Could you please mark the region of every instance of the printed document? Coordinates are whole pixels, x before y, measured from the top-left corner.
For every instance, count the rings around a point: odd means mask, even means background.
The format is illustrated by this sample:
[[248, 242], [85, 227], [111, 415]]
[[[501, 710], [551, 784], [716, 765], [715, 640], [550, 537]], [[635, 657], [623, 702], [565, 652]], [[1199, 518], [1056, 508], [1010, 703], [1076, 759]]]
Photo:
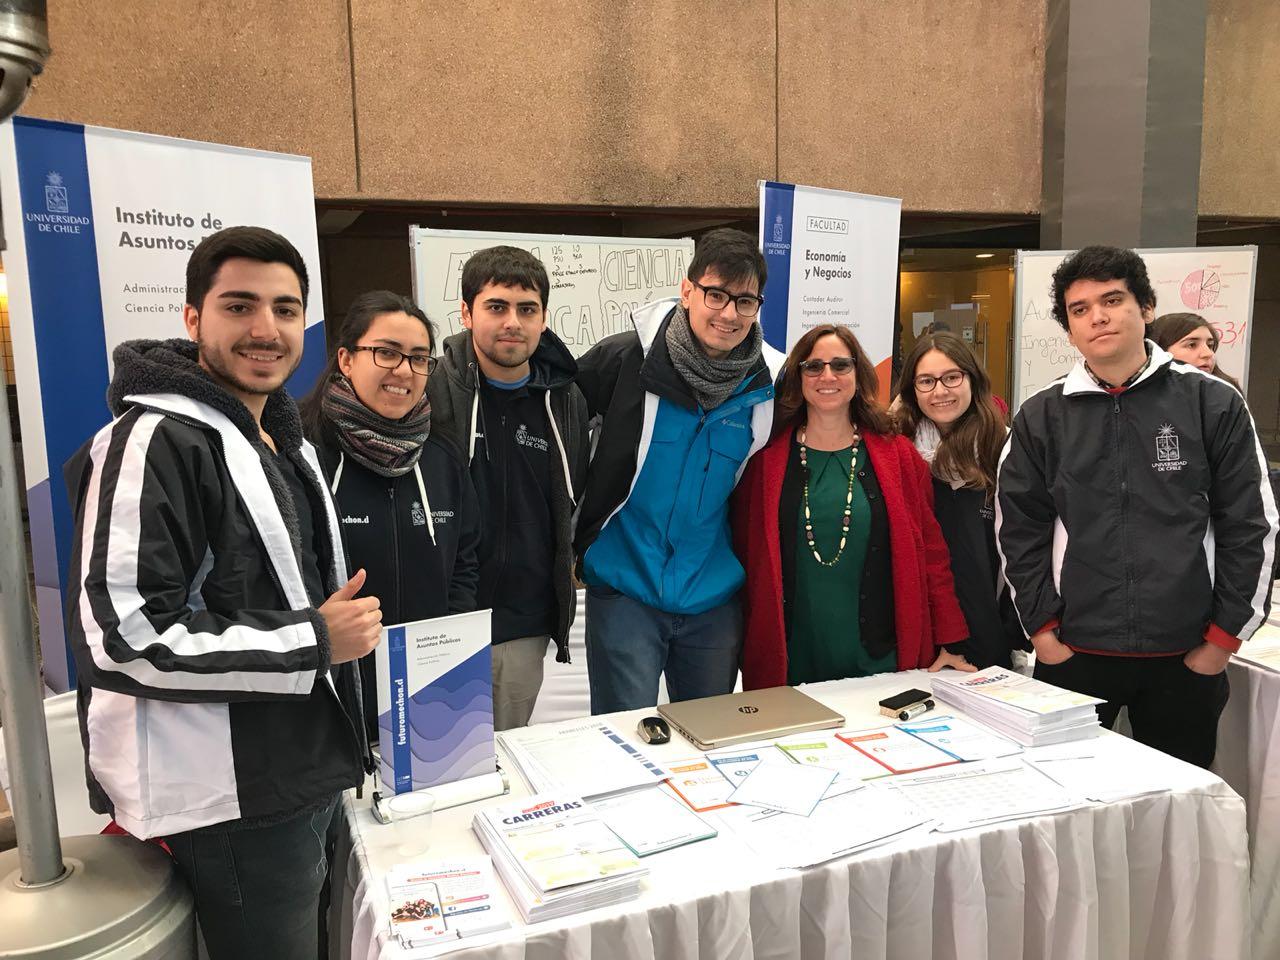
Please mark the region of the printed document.
[[694, 812], [705, 812], [732, 806], [728, 798], [736, 785], [725, 778], [705, 757], [701, 756], [666, 762], [669, 778], [665, 784]]
[[533, 792], [577, 795], [589, 799], [656, 784], [667, 778], [669, 772], [654, 762], [607, 723], [592, 718], [565, 725], [529, 727], [501, 732], [499, 739]]
[[596, 801], [592, 804], [600, 819], [636, 856], [643, 857], [690, 843], [715, 837], [718, 832], [668, 791], [660, 787], [632, 791]]
[[898, 777], [885, 782], [886, 788], [897, 792], [904, 801], [918, 807], [938, 821], [937, 830], [948, 832], [1005, 820], [1016, 819], [1063, 811], [1083, 805], [1080, 799], [1039, 771], [1016, 759], [957, 765]]
[[888, 773], [899, 774], [937, 767], [958, 762], [956, 757], [897, 727], [888, 726], [868, 730], [837, 733], [839, 739], [884, 768]]
[[866, 788], [821, 800], [809, 818], [745, 805], [709, 815], [768, 863], [779, 868], [804, 868], [889, 842], [909, 831], [929, 822], [928, 816], [874, 783]]
[[798, 764], [777, 752], [764, 757], [749, 773], [730, 796], [732, 802], [766, 808], [805, 817], [811, 814], [836, 777], [836, 771], [820, 767]]
[[977, 761], [1015, 755], [1022, 752], [1022, 746], [964, 717], [946, 715], [899, 724], [899, 729], [930, 744], [962, 761]]
[[866, 781], [888, 775], [888, 771], [883, 766], [838, 738], [837, 733], [822, 732], [796, 735], [779, 741], [776, 746], [797, 763], [822, 767], [836, 771], [837, 776], [826, 792], [827, 797], [862, 788]]

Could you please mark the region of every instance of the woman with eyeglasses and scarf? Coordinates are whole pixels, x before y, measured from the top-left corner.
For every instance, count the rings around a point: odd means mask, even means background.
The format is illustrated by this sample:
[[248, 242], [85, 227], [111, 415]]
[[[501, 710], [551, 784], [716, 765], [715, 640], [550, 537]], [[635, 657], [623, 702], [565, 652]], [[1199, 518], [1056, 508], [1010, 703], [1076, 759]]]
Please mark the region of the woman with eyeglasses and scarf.
[[[383, 290], [358, 295], [344, 318], [324, 372], [301, 406], [305, 432], [315, 446], [334, 499], [350, 569], [367, 571], [362, 594], [379, 597], [385, 626], [475, 610], [480, 522], [476, 495], [460, 452], [430, 433], [430, 407], [426, 392], [427, 379], [435, 365], [433, 326], [421, 309], [405, 296]], [[360, 659], [365, 718], [373, 742], [377, 742], [377, 679], [373, 654]]]
[[947, 666], [972, 671], [961, 650], [969, 632], [955, 595], [946, 545], [934, 517], [929, 469], [906, 438], [896, 435], [891, 418], [876, 400], [878, 377], [853, 333], [844, 326], [822, 325], [807, 332], [791, 350], [778, 380], [774, 437], [749, 463], [735, 495], [733, 514], [735, 547], [748, 575], [742, 596], [745, 624], [742, 668], [744, 689], [798, 684], [925, 667], [935, 671]]
[[994, 528], [994, 502], [997, 466], [1008, 430], [1004, 416], [992, 396], [990, 379], [969, 346], [954, 333], [940, 332], [920, 336], [903, 361], [897, 407], [897, 423], [931, 469], [934, 511], [949, 550], [957, 597], [970, 631], [966, 657], [979, 668], [995, 665], [1010, 667], [1014, 648], [1028, 648], [1001, 573]]

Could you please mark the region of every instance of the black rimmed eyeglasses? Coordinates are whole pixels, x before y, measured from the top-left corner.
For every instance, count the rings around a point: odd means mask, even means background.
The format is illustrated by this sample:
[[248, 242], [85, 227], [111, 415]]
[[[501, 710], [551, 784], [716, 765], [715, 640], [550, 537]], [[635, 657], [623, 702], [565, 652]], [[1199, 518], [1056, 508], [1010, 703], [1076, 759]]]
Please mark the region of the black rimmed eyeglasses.
[[708, 307], [714, 310], [722, 310], [730, 301], [734, 301], [737, 314], [742, 317], [751, 317], [756, 315], [764, 301], [763, 297], [751, 294], [734, 293], [719, 287], [704, 285], [695, 281], [690, 282], [703, 292], [704, 301]]
[[434, 370], [439, 359], [434, 356], [419, 354], [407, 354], [393, 348], [382, 346], [359, 345], [351, 348], [352, 352], [369, 351], [372, 355], [374, 363], [379, 367], [390, 370], [398, 369], [403, 362], [407, 361], [412, 372], [419, 375], [429, 376]]
[[959, 370], [950, 370], [938, 377], [927, 375], [917, 376], [914, 380], [914, 385], [919, 392], [926, 393], [932, 392], [940, 382], [949, 389], [953, 389], [963, 384], [967, 374]]

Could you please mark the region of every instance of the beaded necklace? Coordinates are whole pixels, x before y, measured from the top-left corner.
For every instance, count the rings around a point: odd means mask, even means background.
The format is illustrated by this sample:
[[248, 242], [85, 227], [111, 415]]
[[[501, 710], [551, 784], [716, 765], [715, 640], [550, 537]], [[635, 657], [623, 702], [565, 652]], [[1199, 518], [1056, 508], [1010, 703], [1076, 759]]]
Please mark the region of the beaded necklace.
[[842, 521], [842, 533], [838, 548], [833, 558], [829, 560], [824, 560], [816, 547], [809, 502], [809, 482], [810, 476], [807, 464], [806, 430], [802, 427], [798, 434], [798, 440], [801, 466], [804, 473], [803, 494], [803, 504], [805, 520], [805, 534], [809, 548], [815, 560], [822, 566], [833, 567], [838, 563], [846, 546], [852, 513], [852, 503], [855, 480], [855, 469], [860, 438], [855, 429], [852, 444], [848, 486]]

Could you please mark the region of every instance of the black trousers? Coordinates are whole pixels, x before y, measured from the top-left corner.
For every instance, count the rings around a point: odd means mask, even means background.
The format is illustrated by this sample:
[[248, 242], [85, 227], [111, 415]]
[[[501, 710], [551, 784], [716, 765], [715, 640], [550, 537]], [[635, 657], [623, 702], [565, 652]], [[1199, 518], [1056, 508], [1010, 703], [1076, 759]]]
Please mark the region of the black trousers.
[[270, 826], [224, 830], [213, 827], [172, 835], [164, 838], [194, 895], [197, 916], [210, 960], [317, 960], [321, 950], [322, 897], [326, 894], [329, 869], [329, 834], [337, 798], [325, 807]]
[[1106, 700], [1098, 709], [1100, 722], [1109, 729], [1113, 727], [1121, 706], [1127, 706], [1134, 739], [1161, 751], [1206, 769], [1214, 760], [1218, 722], [1230, 692], [1226, 671], [1211, 677], [1193, 672], [1184, 664], [1182, 655], [1163, 657], [1138, 657], [1108, 656], [1077, 652], [1062, 664], [1050, 665], [1037, 661], [1033, 676], [1050, 684]]

